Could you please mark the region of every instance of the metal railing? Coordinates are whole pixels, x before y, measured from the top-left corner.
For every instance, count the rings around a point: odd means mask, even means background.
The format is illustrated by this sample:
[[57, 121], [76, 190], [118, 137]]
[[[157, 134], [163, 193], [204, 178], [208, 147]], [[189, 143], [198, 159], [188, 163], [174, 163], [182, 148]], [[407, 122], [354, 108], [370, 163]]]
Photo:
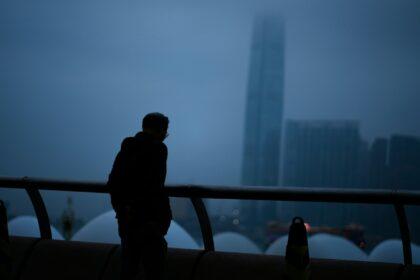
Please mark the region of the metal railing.
[[[223, 186], [175, 185], [169, 185], [164, 188], [170, 197], [179, 197], [190, 198], [199, 221], [205, 250], [214, 251], [213, 233], [203, 198], [262, 200], [285, 201], [328, 202], [355, 203], [382, 204], [389, 204], [393, 205], [398, 221], [403, 248], [404, 264], [408, 265], [412, 264], [411, 240], [405, 209], [405, 205], [420, 205], [420, 191], [356, 189], [318, 188], [286, 187], [245, 187]], [[45, 190], [79, 192], [102, 193], [109, 193], [105, 183], [49, 180], [29, 178], [16, 178], [0, 177], [0, 188], [26, 189], [34, 208], [37, 218], [42, 239], [52, 239], [49, 216], [39, 190]]]

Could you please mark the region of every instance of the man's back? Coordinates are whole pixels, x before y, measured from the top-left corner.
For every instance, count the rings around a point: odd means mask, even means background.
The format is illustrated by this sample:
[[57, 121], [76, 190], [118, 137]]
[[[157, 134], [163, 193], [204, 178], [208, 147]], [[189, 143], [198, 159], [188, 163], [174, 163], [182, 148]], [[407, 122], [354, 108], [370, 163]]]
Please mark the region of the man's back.
[[129, 206], [131, 209], [141, 221], [152, 221], [165, 224], [169, 224], [171, 219], [171, 214], [168, 196], [164, 193], [164, 185], [166, 174], [167, 149], [165, 144], [154, 139], [149, 135], [143, 132], [138, 132], [135, 137], [128, 137], [122, 142], [121, 149], [116, 158], [111, 172], [109, 178], [108, 184], [110, 188], [112, 205], [118, 214], [123, 208]]
[[165, 262], [167, 251], [167, 243], [164, 237], [168, 231], [172, 217], [170, 208], [169, 199], [164, 190], [166, 171], [167, 149], [163, 142], [168, 135], [167, 132], [169, 119], [161, 113], [150, 113], [143, 118], [142, 125], [143, 131], [138, 133], [133, 137], [129, 137], [124, 140], [114, 162], [108, 181], [108, 185], [111, 197], [111, 203], [117, 214], [118, 224], [118, 230], [121, 240], [121, 254], [122, 260], [121, 279], [138, 279], [141, 273], [141, 279], [152, 280], [163, 280]]

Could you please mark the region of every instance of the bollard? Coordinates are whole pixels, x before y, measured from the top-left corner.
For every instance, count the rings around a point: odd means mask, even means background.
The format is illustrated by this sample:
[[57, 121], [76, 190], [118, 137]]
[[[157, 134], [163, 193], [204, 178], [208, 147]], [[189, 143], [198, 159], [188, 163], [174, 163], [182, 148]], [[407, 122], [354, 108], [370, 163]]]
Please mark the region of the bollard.
[[285, 260], [286, 264], [285, 269], [285, 278], [289, 280], [306, 280], [310, 279], [310, 260], [309, 255], [307, 234], [305, 225], [303, 219], [300, 217], [296, 217], [292, 219], [292, 223], [289, 229], [288, 243], [287, 243]]

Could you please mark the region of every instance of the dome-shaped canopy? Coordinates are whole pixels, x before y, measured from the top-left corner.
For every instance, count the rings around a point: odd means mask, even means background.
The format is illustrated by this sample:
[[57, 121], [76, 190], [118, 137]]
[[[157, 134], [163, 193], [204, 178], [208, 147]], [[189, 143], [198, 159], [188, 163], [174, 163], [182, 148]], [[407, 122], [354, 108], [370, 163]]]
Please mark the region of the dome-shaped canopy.
[[[98, 216], [89, 222], [73, 236], [72, 240], [77, 241], [108, 243], [120, 243], [120, 239], [118, 233], [117, 221], [115, 217], [115, 212], [111, 210]], [[174, 221], [172, 221], [168, 233], [165, 237], [168, 243], [168, 246], [173, 247], [194, 249], [198, 249], [199, 247], [192, 237], [179, 225]]]
[[[367, 257], [365, 253], [355, 245], [349, 241], [341, 237], [328, 234], [317, 234], [309, 238], [308, 242], [309, 248], [309, 253], [311, 258], [343, 259], [344, 260], [366, 260]], [[281, 255], [285, 255], [288, 239], [288, 235], [279, 238], [270, 245], [266, 251], [266, 254]]]
[[[39, 227], [38, 222], [36, 217], [30, 216], [18, 216], [10, 221], [8, 224], [9, 234], [11, 235], [29, 237], [40, 237]], [[62, 236], [55, 227], [51, 226], [52, 238], [58, 240], [63, 240]]]
[[401, 240], [395, 239], [390, 239], [382, 242], [375, 247], [371, 252], [369, 256], [369, 261], [385, 262], [398, 263], [403, 263], [403, 253], [402, 244]]
[[[382, 242], [375, 247], [371, 252], [368, 259], [371, 261], [395, 263], [404, 263], [402, 244], [401, 240], [397, 239], [390, 239]], [[411, 247], [413, 259], [413, 264], [420, 264], [420, 247], [413, 243], [411, 243]]]
[[265, 253], [267, 254], [276, 255], [280, 255], [284, 256], [286, 251], [286, 248], [288, 240], [288, 235], [284, 235], [286, 236], [282, 236], [277, 239], [272, 243], [270, 245], [267, 249]]
[[219, 251], [232, 252], [251, 253], [255, 253], [257, 254], [262, 252], [251, 240], [244, 236], [240, 234], [232, 232], [225, 232], [214, 235], [215, 250]]
[[309, 244], [309, 253], [311, 258], [339, 259], [344, 260], [353, 260], [364, 261], [368, 258], [365, 252], [364, 252], [354, 244], [346, 239], [341, 237], [329, 234], [321, 233], [322, 234], [317, 234], [309, 238], [308, 242]]

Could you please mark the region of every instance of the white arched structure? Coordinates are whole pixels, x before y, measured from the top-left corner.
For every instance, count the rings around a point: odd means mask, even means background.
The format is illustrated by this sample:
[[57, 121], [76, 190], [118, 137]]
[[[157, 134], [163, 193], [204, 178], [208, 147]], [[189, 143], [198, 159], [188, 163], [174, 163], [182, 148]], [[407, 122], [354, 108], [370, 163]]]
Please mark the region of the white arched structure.
[[232, 252], [249, 253], [257, 253], [255, 254], [261, 253], [261, 251], [256, 244], [246, 237], [240, 234], [233, 232], [225, 232], [214, 235], [215, 250], [218, 251]]
[[[37, 218], [33, 216], [18, 216], [10, 221], [8, 224], [9, 234], [11, 235], [29, 237], [40, 237], [39, 227]], [[52, 239], [63, 240], [62, 236], [55, 227], [51, 226]]]
[[367, 257], [366, 253], [359, 248], [354, 244], [345, 238], [325, 233], [321, 233], [310, 237], [308, 241], [309, 245], [309, 253], [311, 258], [338, 259], [343, 260], [347, 260], [366, 261]]
[[[312, 236], [308, 239], [309, 253], [311, 258], [337, 259], [348, 260], [356, 260], [363, 261], [367, 260], [367, 254], [351, 242], [344, 238], [337, 236], [323, 233]], [[266, 254], [281, 255], [285, 255], [288, 238], [287, 235], [279, 238], [270, 245], [266, 251]]]
[[[89, 222], [73, 236], [72, 240], [77, 241], [108, 243], [113, 243], [117, 244], [121, 242], [118, 233], [117, 221], [115, 217], [115, 212], [111, 210], [98, 216]], [[173, 247], [194, 249], [198, 249], [199, 247], [192, 237], [188, 234], [189, 233], [174, 221], [172, 220], [168, 233], [165, 237], [169, 247]]]
[[[369, 261], [378, 262], [400, 263], [404, 263], [402, 243], [400, 239], [390, 239], [382, 242], [375, 247], [371, 252], [369, 256]], [[413, 264], [420, 264], [420, 247], [413, 243], [411, 243], [412, 254], [413, 258]]]
[[279, 255], [284, 256], [286, 251], [286, 248], [288, 240], [288, 235], [284, 235], [286, 236], [282, 236], [277, 239], [272, 243], [270, 245], [266, 250], [265, 252], [266, 254], [275, 255]]

